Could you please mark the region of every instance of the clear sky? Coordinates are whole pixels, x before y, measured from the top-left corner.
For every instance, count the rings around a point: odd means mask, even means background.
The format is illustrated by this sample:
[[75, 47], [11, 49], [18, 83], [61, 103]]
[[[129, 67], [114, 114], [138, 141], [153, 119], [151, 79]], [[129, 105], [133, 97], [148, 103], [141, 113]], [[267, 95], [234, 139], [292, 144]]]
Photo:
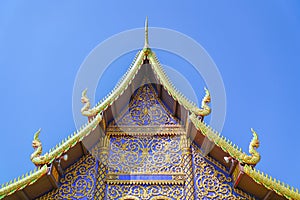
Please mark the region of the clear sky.
[[[72, 112], [72, 99], [73, 85], [80, 65], [93, 48], [110, 36], [129, 29], [143, 27], [145, 17], [149, 16], [149, 26], [173, 29], [191, 37], [204, 47], [218, 67], [224, 82], [227, 98], [227, 112], [225, 125], [222, 134], [247, 151], [251, 136], [250, 127], [255, 128], [259, 135], [261, 143], [259, 151], [263, 157], [257, 168], [282, 181], [300, 188], [300, 150], [299, 146], [300, 138], [300, 93], [299, 89], [300, 83], [300, 5], [299, 1], [274, 0], [264, 1], [156, 1], [67, 1], [0, 1], [0, 83], [1, 95], [0, 102], [1, 108], [0, 183], [8, 181], [34, 168], [29, 156], [33, 151], [31, 144], [34, 133], [38, 128], [42, 128], [41, 138], [45, 153], [75, 130]], [[98, 87], [96, 98], [101, 99], [130, 64], [133, 58], [134, 52], [116, 62], [119, 73], [106, 73], [108, 81]], [[167, 59], [163, 52], [157, 51], [158, 57], [168, 66], [184, 71], [184, 62], [175, 62]], [[193, 87], [198, 91], [197, 97], [201, 98], [203, 85], [192, 82]]]

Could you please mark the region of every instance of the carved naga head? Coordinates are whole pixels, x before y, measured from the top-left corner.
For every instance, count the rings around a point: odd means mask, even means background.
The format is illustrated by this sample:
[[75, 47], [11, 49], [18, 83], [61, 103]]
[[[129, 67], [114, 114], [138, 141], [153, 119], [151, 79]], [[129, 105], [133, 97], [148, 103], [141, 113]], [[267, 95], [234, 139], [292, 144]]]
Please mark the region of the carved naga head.
[[36, 149], [41, 146], [41, 141], [39, 140], [39, 136], [41, 129], [39, 129], [34, 135], [34, 140], [32, 142], [32, 146], [35, 150]]
[[204, 88], [205, 90], [205, 95], [202, 101], [204, 102], [202, 103], [210, 103], [211, 101], [210, 93], [208, 89], [206, 87]]
[[260, 144], [257, 133], [253, 130], [255, 129], [251, 129], [252, 133], [253, 133], [253, 137], [251, 142], [250, 145], [255, 148], [258, 148]]
[[84, 91], [83, 89], [81, 100], [82, 103], [88, 103], [89, 101], [88, 97], [86, 96], [87, 90], [86, 88]]

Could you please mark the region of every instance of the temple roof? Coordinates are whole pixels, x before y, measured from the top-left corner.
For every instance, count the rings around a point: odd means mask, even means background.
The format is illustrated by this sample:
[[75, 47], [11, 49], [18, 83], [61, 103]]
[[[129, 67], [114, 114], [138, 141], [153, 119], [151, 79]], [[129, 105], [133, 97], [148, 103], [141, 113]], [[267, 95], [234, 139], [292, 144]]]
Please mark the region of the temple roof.
[[[260, 156], [256, 149], [258, 146], [258, 137], [255, 131], [253, 131], [253, 138], [250, 144], [249, 149], [250, 155], [244, 152], [229, 140], [225, 138], [203, 122], [203, 118], [211, 113], [211, 111], [207, 104], [210, 102], [209, 90], [206, 90], [206, 94], [202, 102], [201, 108], [184, 96], [181, 92], [177, 90], [168, 77], [156, 56], [149, 46], [148, 37], [148, 22], [146, 18], [145, 29], [145, 44], [143, 49], [139, 51], [127, 71], [109, 94], [92, 108], [88, 106], [81, 113], [89, 118], [88, 122], [78, 131], [73, 133], [54, 148], [44, 155], [38, 154], [38, 156], [32, 159], [33, 163], [39, 167], [34, 171], [10, 182], [1, 186], [0, 191], [0, 199], [6, 197], [19, 191], [22, 191], [31, 185], [36, 184], [44, 176], [52, 173], [50, 166], [55, 160], [60, 159], [65, 153], [72, 154], [80, 151], [80, 155], [86, 153], [81, 142], [88, 137], [94, 137], [93, 135], [97, 126], [108, 117], [107, 111], [112, 107], [114, 103], [126, 93], [130, 88], [135, 79], [140, 76], [142, 70], [148, 70], [158, 82], [167, 94], [171, 97], [176, 107], [177, 105], [185, 109], [188, 117], [182, 117], [189, 127], [188, 135], [195, 138], [194, 142], [201, 146], [205, 138], [215, 145], [212, 150], [211, 155], [223, 165], [229, 168], [233, 165], [225, 162], [224, 157], [228, 156], [241, 165], [235, 164], [234, 167], [245, 175], [236, 185], [246, 190], [243, 185], [253, 181], [254, 186], [266, 192], [262, 194], [255, 190], [251, 191], [252, 195], [263, 196], [269, 195], [270, 191], [279, 195], [277, 199], [300, 199], [300, 195], [297, 189], [292, 188], [284, 183], [277, 181], [273, 178], [255, 169], [255, 165], [259, 162]], [[77, 155], [67, 161], [62, 161], [63, 169], [71, 164], [80, 156]], [[84, 91], [82, 98], [83, 102], [89, 105], [89, 101]], [[39, 142], [38, 133], [34, 139]], [[80, 146], [82, 150], [77, 150]]]

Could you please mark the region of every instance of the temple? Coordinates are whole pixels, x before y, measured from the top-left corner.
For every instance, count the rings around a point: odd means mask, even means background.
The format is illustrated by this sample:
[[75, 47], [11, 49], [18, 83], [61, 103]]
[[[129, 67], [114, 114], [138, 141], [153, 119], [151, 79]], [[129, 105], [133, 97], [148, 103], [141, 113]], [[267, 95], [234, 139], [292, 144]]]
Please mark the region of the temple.
[[[47, 199], [71, 199], [166, 200], [185, 199], [189, 200], [208, 199], [245, 199], [254, 200], [259, 199], [268, 200], [300, 199], [300, 194], [297, 190], [254, 168], [261, 158], [258, 151], [259, 141], [257, 133], [252, 129], [253, 138], [249, 146], [249, 152], [245, 152], [231, 142], [204, 122], [204, 118], [210, 114], [210, 93], [206, 88], [203, 92], [204, 96], [200, 107], [189, 100], [172, 84], [149, 45], [148, 38], [148, 23], [146, 19], [145, 32], [145, 46], [137, 54], [128, 70], [112, 91], [99, 103], [92, 108], [86, 90], [83, 91], [81, 100], [83, 104], [81, 112], [87, 119], [87, 123], [79, 130], [75, 132], [47, 153], [42, 153], [42, 144], [39, 138], [40, 130], [35, 133], [32, 144], [34, 151], [30, 157], [36, 168], [30, 172], [2, 185], [0, 189], [0, 199], [10, 200]], [[204, 150], [205, 144], [211, 147], [209, 153]]]

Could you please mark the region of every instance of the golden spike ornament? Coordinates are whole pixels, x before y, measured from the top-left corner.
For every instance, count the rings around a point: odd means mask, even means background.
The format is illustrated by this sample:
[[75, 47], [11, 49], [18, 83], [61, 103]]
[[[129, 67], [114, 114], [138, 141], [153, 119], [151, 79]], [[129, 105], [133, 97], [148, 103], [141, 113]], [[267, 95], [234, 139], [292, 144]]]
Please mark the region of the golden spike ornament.
[[146, 17], [145, 24], [145, 39], [144, 48], [149, 48], [148, 32], [148, 17]]
[[192, 110], [194, 114], [195, 113], [198, 116], [206, 116], [210, 114], [211, 113], [211, 109], [208, 105], [211, 101], [210, 93], [208, 89], [206, 88], [204, 88], [205, 92], [205, 95], [203, 99], [202, 98], [201, 109], [199, 108], [195, 108]]
[[84, 105], [81, 110], [82, 115], [84, 116], [91, 117], [96, 115], [97, 113], [97, 111], [92, 109], [90, 109], [90, 104], [91, 106], [89, 98], [87, 96], [87, 87], [84, 91], [83, 89], [81, 100], [81, 103], [85, 104]]

